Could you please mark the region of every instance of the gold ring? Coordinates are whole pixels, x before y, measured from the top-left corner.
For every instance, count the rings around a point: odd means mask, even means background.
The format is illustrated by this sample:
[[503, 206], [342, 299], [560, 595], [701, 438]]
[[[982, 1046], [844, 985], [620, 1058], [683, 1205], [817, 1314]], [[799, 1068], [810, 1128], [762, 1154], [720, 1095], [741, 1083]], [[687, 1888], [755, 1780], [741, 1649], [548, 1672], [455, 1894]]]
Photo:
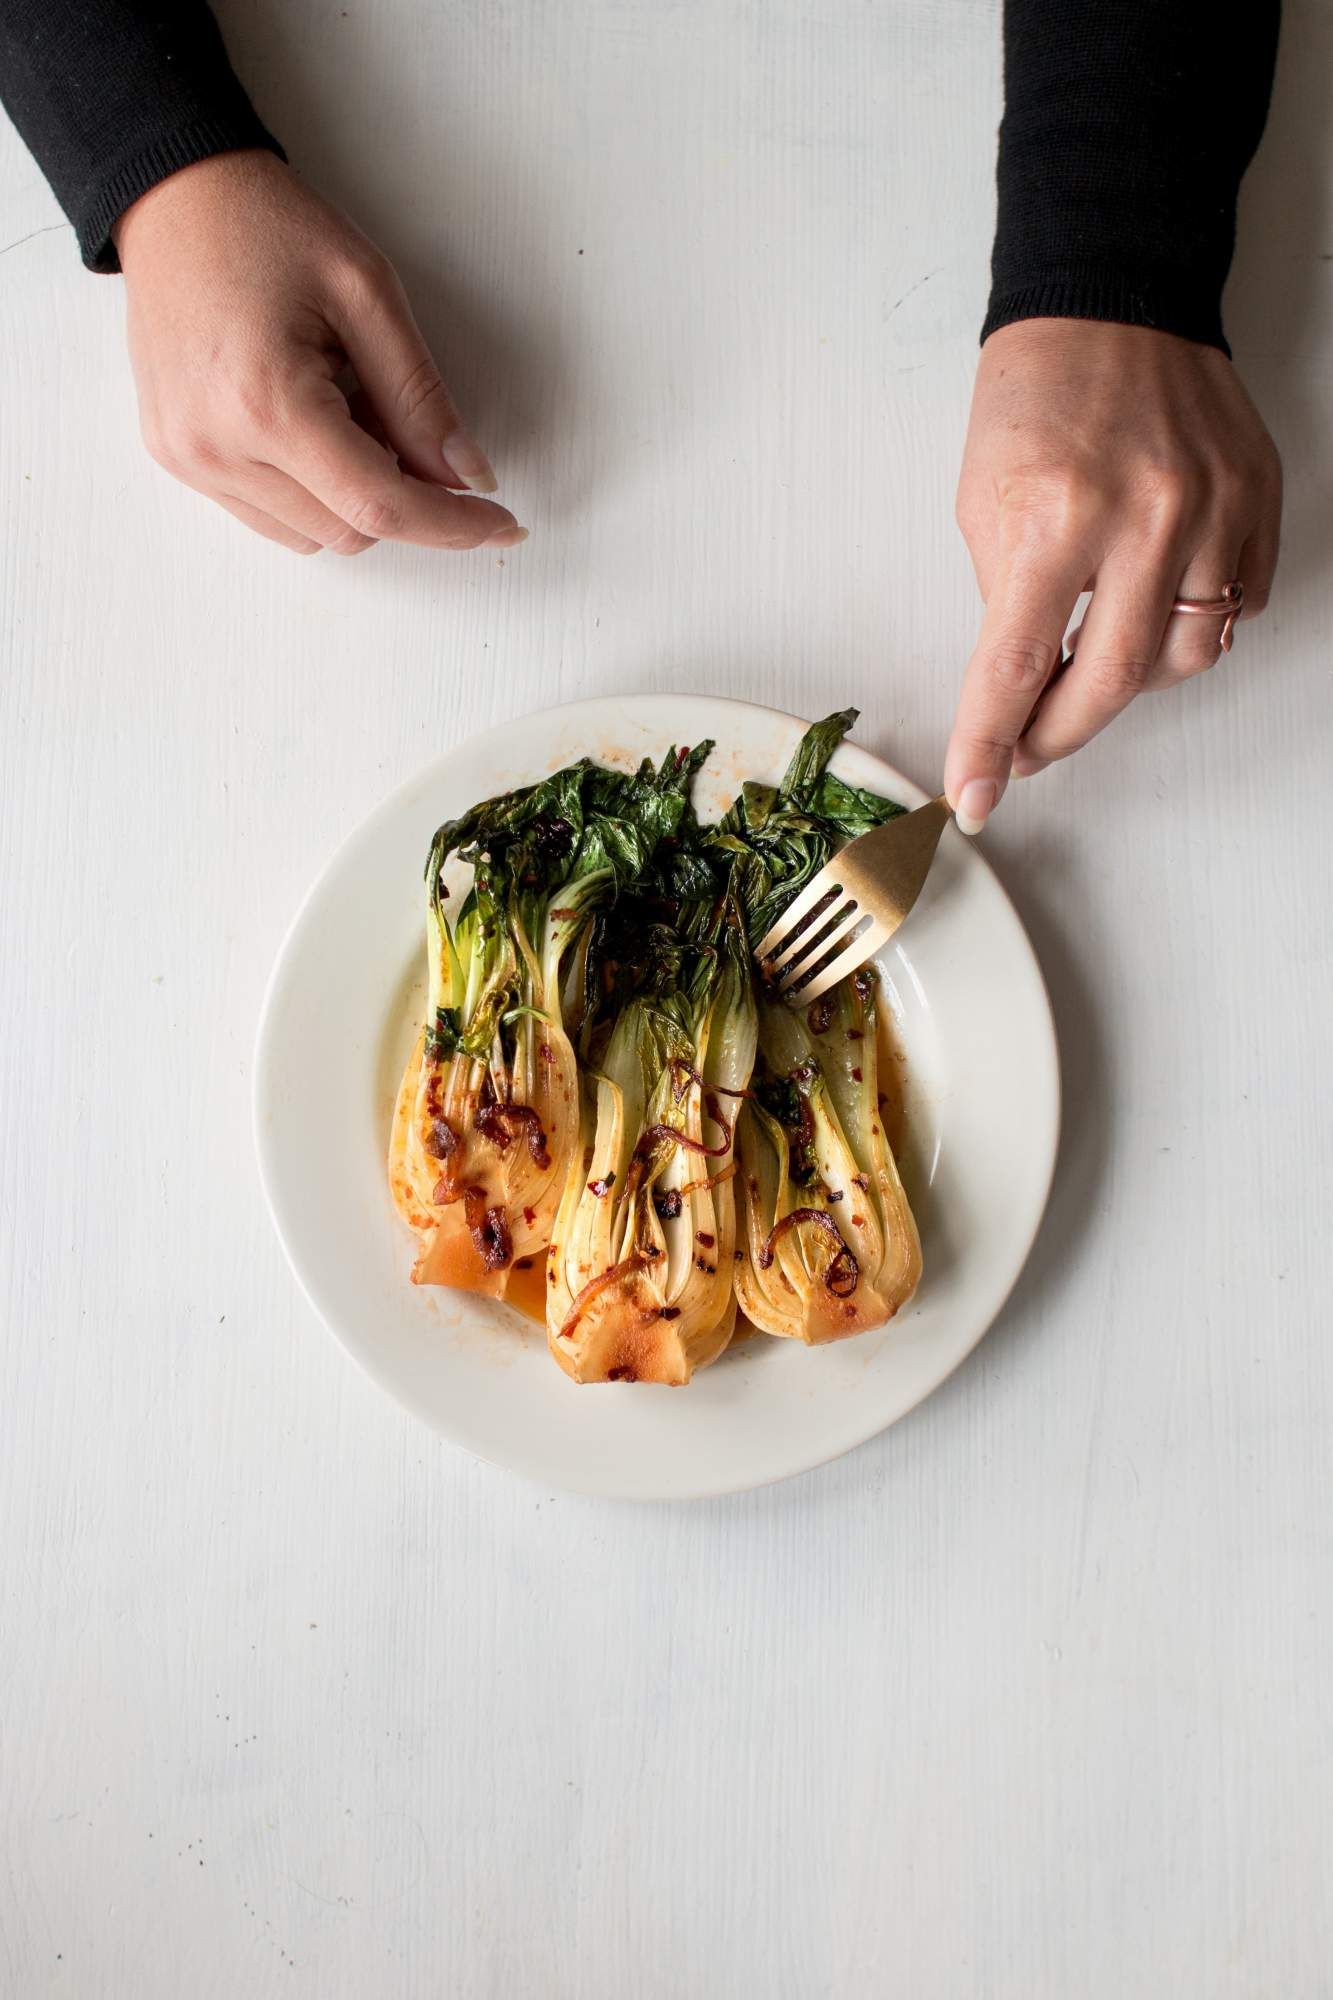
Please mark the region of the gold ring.
[[1172, 604], [1172, 614], [1222, 617], [1224, 621], [1220, 638], [1221, 651], [1231, 651], [1233, 628], [1244, 604], [1244, 587], [1238, 579], [1226, 585], [1221, 596], [1215, 599], [1195, 599], [1179, 597]]

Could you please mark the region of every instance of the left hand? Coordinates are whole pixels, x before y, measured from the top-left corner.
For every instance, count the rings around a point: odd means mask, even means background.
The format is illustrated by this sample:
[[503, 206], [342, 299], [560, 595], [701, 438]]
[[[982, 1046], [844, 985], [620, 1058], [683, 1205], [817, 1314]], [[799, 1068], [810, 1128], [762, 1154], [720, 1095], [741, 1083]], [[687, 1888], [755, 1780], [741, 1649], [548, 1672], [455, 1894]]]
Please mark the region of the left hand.
[[[1029, 776], [1084, 745], [1141, 691], [1169, 687], [1208, 668], [1219, 656], [1223, 619], [1170, 614], [1175, 597], [1217, 598], [1232, 579], [1244, 584], [1246, 618], [1263, 609], [1277, 560], [1282, 477], [1276, 448], [1231, 363], [1220, 351], [1154, 330], [1097, 322], [1051, 319], [1016, 322], [992, 334], [981, 351], [956, 511], [986, 605], [979, 641], [968, 666], [945, 767], [946, 790], [964, 831], [976, 832], [1002, 795], [1010, 774]], [[1093, 592], [1072, 664], [1059, 673], [1066, 627], [1083, 591]]]
[[[267, 539], [303, 556], [324, 549], [351, 556], [387, 539], [452, 550], [513, 548], [527, 536], [510, 511], [483, 497], [497, 488], [489, 460], [464, 430], [390, 263], [352, 224], [271, 153], [250, 149], [210, 156], [172, 174], [137, 198], [113, 230], [127, 289], [130, 346], [145, 440], [157, 462]], [[360, 391], [349, 397], [338, 384], [345, 364], [355, 372]]]

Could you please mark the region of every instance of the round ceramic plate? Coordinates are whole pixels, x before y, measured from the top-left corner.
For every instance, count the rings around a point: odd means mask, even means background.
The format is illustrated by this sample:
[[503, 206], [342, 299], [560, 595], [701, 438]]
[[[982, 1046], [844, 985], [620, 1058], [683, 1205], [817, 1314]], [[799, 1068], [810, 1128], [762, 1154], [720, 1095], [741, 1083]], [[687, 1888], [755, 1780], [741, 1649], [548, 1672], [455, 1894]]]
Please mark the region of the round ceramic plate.
[[[811, 1468], [872, 1437], [932, 1392], [977, 1344], [1010, 1292], [1036, 1233], [1050, 1184], [1058, 1133], [1058, 1069], [1051, 1013], [1035, 957], [1012, 907], [975, 848], [948, 828], [919, 906], [880, 960], [905, 1082], [902, 1168], [921, 1230], [925, 1273], [915, 1299], [888, 1328], [817, 1349], [752, 1333], [681, 1389], [642, 1385], [575, 1386], [548, 1355], [542, 1330], [490, 1301], [409, 1283], [415, 1244], [390, 1202], [384, 1166], [393, 1097], [425, 1004], [422, 866], [435, 827], [489, 794], [534, 780], [583, 755], [621, 766], [709, 736], [717, 740], [696, 792], [703, 817], [723, 811], [744, 778], [777, 780], [805, 724], [774, 711], [710, 697], [666, 696], [594, 700], [527, 716], [451, 750], [390, 797], [336, 853], [295, 919], [273, 973], [257, 1041], [255, 1108], [260, 1169], [277, 1228], [296, 1275], [317, 1313], [364, 1368], [417, 1416], [466, 1449], [553, 1487], [624, 1498], [680, 1498], [738, 1491]], [[915, 805], [924, 795], [876, 757], [844, 744], [832, 765], [847, 780]]]

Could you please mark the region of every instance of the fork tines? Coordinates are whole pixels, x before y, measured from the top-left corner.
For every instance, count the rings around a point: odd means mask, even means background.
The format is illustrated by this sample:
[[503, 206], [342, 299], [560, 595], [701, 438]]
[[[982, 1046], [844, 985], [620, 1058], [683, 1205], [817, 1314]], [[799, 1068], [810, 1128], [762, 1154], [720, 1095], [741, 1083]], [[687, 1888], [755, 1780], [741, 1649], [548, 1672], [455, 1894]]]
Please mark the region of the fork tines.
[[836, 863], [820, 871], [793, 901], [757, 946], [755, 953], [770, 987], [785, 997], [815, 1000], [882, 946], [891, 933], [888, 927], [863, 909], [836, 878]]

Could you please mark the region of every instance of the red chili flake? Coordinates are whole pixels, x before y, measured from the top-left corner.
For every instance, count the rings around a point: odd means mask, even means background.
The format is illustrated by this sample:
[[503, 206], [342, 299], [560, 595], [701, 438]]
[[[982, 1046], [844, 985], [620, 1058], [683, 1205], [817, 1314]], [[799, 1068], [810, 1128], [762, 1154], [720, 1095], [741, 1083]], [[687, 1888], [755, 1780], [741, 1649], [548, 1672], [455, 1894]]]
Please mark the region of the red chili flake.
[[860, 1041], [865, 1038], [862, 1030], [854, 1028], [849, 1028], [846, 1032], [848, 1040]]
[[531, 1227], [535, 1221], [536, 1210], [529, 1206], [525, 1206], [522, 1211], [525, 1223], [527, 1226]]
[[612, 1171], [604, 1176], [587, 1182], [588, 1191], [598, 1198], [604, 1197], [610, 1190], [616, 1179], [616, 1172]]
[[826, 996], [810, 1003], [807, 1012], [807, 1019], [811, 1032], [818, 1035], [826, 1033], [832, 1022], [834, 1010], [834, 1002], [832, 996]]
[[707, 1275], [714, 1275], [716, 1267], [709, 1264], [703, 1256], [699, 1256], [694, 1259], [696, 1269]]
[[570, 907], [551, 908], [550, 915], [557, 918], [571, 917], [577, 914], [577, 909]]
[[701, 1231], [696, 1233], [696, 1241], [705, 1248], [713, 1248], [715, 1241], [714, 1235]]
[[544, 1042], [539, 1045], [539, 1057], [543, 1064], [550, 1065], [554, 1063], [554, 1053], [549, 1043]]
[[865, 1216], [858, 1214], [852, 1214], [851, 1219], [852, 1225], [856, 1227], [864, 1226], [865, 1220]]
[[555, 1270], [548, 1270], [548, 1284], [554, 1286], [557, 1281]]
[[853, 1067], [850, 1073], [853, 1080], [859, 1083], [862, 1079], [862, 1071], [860, 1067]]
[[868, 1190], [869, 1183], [867, 1177], [861, 1174], [857, 1174], [852, 1177], [852, 1184], [863, 1191]]

